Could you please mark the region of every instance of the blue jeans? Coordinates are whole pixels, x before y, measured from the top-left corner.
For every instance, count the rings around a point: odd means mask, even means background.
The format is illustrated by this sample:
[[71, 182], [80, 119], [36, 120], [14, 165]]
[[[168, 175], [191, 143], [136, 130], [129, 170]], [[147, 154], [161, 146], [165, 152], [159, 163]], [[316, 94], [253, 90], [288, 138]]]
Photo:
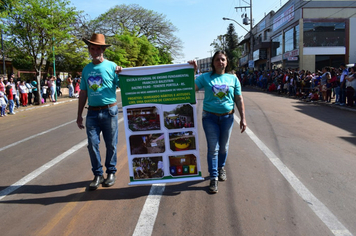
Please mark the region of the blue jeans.
[[224, 167], [225, 165], [228, 153], [229, 141], [231, 134], [234, 122], [234, 116], [233, 114], [222, 116], [218, 116], [208, 112], [203, 111], [202, 115], [202, 119], [203, 127], [205, 134], [207, 142], [207, 148], [208, 146], [207, 154], [208, 170], [210, 174], [210, 179], [217, 179], [218, 175], [218, 169]]
[[9, 113], [13, 113], [14, 107], [14, 101], [12, 100], [8, 100], [9, 106]]
[[16, 107], [18, 108], [20, 106], [19, 101], [19, 96], [15, 94], [13, 94], [13, 95], [14, 100], [13, 98], [15, 104], [16, 101]]
[[55, 101], [55, 87], [54, 86], [50, 87], [51, 89], [51, 97], [52, 101]]
[[88, 146], [89, 154], [91, 161], [93, 174], [96, 176], [100, 176], [103, 175], [103, 171], [101, 162], [101, 158], [99, 149], [100, 139], [100, 133], [102, 132], [106, 147], [106, 158], [105, 162], [106, 172], [107, 174], [114, 173], [118, 170], [116, 169], [117, 159], [117, 152], [116, 148], [118, 140], [118, 109], [117, 105], [112, 107], [96, 111], [92, 110], [88, 110], [86, 121], [86, 128], [88, 139]]
[[340, 98], [340, 87], [338, 86], [334, 88], [335, 98], [335, 102], [339, 102]]
[[340, 86], [339, 95], [339, 99], [340, 103], [345, 103], [346, 101], [346, 87], [344, 86]]
[[74, 93], [74, 88], [72, 84], [70, 84], [68, 88], [69, 88], [69, 97], [73, 97]]

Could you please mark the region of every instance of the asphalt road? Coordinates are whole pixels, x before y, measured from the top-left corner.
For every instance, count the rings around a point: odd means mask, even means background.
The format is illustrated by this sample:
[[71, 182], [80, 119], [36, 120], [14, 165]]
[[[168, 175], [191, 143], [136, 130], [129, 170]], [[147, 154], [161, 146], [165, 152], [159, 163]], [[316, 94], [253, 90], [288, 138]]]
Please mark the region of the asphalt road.
[[[226, 168], [228, 181], [219, 183], [219, 192], [213, 195], [208, 193], [209, 180], [168, 184], [161, 186], [128, 186], [129, 176], [122, 112], [119, 117], [118, 170], [116, 184], [110, 188], [101, 187], [95, 191], [85, 191], [93, 177], [86, 147], [86, 135], [84, 130], [79, 130], [75, 124], [77, 105], [76, 99], [44, 107], [24, 110], [13, 116], [0, 119], [0, 234], [5, 236], [32, 235], [208, 235], [314, 235], [356, 235], [356, 112], [302, 102], [298, 100], [281, 97], [246, 88], [243, 93], [245, 101], [248, 131], [240, 135], [238, 122], [236, 123], [231, 137], [229, 154]], [[203, 93], [197, 92], [197, 101], [199, 145], [203, 177], [207, 177], [205, 136], [201, 124], [201, 117]], [[157, 209], [156, 213], [147, 213], [147, 209], [152, 210]], [[153, 193], [154, 188], [162, 193]]]

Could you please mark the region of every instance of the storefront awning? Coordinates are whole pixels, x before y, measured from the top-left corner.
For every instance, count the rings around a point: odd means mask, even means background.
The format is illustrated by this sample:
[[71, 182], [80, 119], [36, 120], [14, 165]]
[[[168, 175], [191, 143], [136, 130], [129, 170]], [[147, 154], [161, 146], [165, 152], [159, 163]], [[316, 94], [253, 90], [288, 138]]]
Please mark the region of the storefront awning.
[[250, 37], [247, 38], [242, 40], [238, 45], [239, 46], [245, 44], [245, 43], [250, 41]]

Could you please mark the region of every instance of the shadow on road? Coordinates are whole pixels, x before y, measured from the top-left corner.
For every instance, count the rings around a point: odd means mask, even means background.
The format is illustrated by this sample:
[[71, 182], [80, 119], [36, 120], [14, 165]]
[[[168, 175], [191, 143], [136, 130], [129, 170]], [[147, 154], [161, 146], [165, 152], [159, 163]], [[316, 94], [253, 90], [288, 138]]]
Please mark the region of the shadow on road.
[[[65, 196], [45, 197], [10, 200], [0, 200], [0, 204], [28, 204], [49, 205], [58, 203], [79, 202], [103, 200], [122, 200], [133, 199], [146, 196], [149, 194], [151, 187], [150, 185], [128, 187], [122, 188], [114, 188], [116, 187], [107, 188], [101, 187], [94, 191], [88, 191], [87, 187], [91, 181], [82, 181], [80, 182], [76, 182], [58, 185], [27, 185], [8, 195], [31, 194], [43, 194], [68, 190], [73, 189], [84, 189], [80, 192], [71, 194]], [[163, 195], [166, 196], [175, 196], [185, 191], [203, 191], [208, 192], [207, 187], [193, 186], [200, 183], [203, 181], [192, 181], [190, 182], [185, 182], [178, 184], [174, 184], [166, 185]], [[7, 187], [1, 186], [0, 189], [3, 189]]]

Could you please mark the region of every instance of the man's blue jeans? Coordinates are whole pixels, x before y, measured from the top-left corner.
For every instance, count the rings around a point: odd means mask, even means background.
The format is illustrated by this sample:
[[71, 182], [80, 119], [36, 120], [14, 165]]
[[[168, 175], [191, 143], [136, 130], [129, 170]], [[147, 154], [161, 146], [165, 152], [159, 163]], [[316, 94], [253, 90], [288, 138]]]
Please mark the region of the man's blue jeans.
[[93, 174], [96, 176], [100, 176], [103, 175], [103, 171], [101, 162], [101, 158], [99, 149], [100, 139], [100, 133], [102, 132], [106, 147], [106, 158], [105, 162], [106, 172], [107, 174], [114, 173], [118, 170], [116, 169], [117, 159], [117, 152], [116, 148], [118, 140], [118, 109], [117, 105], [112, 107], [100, 110], [88, 110], [86, 121], [86, 128], [88, 139], [88, 146], [89, 154], [91, 161]]
[[205, 111], [203, 111], [202, 116], [203, 129], [204, 129], [208, 147], [207, 154], [208, 170], [210, 174], [211, 179], [218, 179], [218, 169], [224, 167], [225, 165], [228, 153], [229, 141], [231, 134], [234, 122], [234, 114], [219, 116], [213, 114]]

